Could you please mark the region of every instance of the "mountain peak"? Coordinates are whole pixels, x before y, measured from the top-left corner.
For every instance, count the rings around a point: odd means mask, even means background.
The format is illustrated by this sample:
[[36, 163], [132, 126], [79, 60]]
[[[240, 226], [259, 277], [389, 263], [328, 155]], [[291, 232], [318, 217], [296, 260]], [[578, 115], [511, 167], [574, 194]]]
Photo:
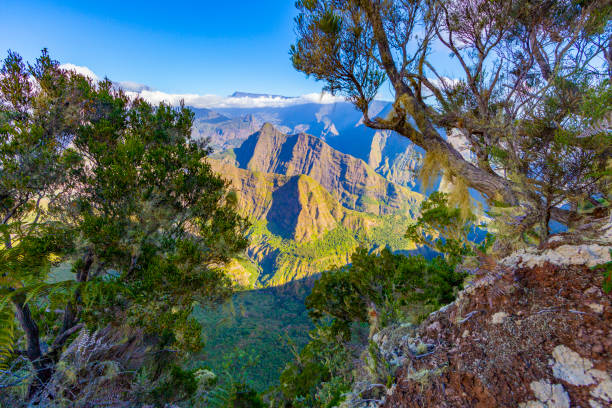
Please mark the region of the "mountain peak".
[[289, 97], [280, 95], [268, 94], [250, 93], [248, 92], [235, 91], [234, 93], [230, 95], [230, 97], [239, 98], [245, 97], [254, 98], [262, 98], [260, 97], [271, 98], [291, 99], [293, 98]]
[[261, 130], [250, 137], [235, 151], [236, 161], [239, 167], [259, 172], [281, 174], [288, 176], [307, 175], [313, 178], [346, 208], [380, 215], [407, 211], [420, 202], [421, 195], [389, 181], [377, 173], [363, 161], [334, 149], [319, 138], [304, 133], [289, 135], [278, 130], [271, 123], [265, 123]]
[[265, 122], [262, 126], [259, 132], [265, 134], [278, 132], [274, 125], [269, 122]]

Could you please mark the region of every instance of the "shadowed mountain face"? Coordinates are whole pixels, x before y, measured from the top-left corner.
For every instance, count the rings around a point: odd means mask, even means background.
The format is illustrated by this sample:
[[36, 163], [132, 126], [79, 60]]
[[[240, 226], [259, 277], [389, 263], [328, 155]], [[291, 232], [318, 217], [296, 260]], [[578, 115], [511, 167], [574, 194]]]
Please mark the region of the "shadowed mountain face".
[[308, 175], [318, 183], [346, 208], [378, 215], [390, 214], [411, 208], [420, 199], [421, 195], [386, 179], [361, 160], [333, 149], [319, 138], [306, 134], [288, 135], [282, 133], [269, 124], [265, 124], [260, 131], [249, 137], [235, 152], [235, 164], [240, 168], [267, 173], [283, 174], [287, 176]]
[[308, 175], [297, 175], [291, 176], [240, 169], [227, 162], [209, 159], [209, 162], [214, 170], [230, 181], [233, 187], [237, 191], [241, 210], [244, 215], [266, 222], [269, 232], [283, 239], [305, 242], [318, 237], [329, 231], [341, 226], [348, 228], [359, 228], [364, 226], [367, 216], [358, 212], [346, 209], [327, 191]]
[[[343, 265], [349, 262], [350, 256], [359, 245], [377, 250], [386, 246], [397, 251], [408, 251], [417, 249], [413, 243], [403, 237], [407, 225], [412, 219], [411, 215], [421, 203], [420, 194], [413, 193], [413, 205], [404, 207], [396, 211], [382, 214], [354, 210], [342, 205], [336, 197], [343, 194], [333, 194], [312, 177], [304, 174], [286, 175], [236, 167], [228, 156], [224, 160], [208, 159], [213, 169], [230, 182], [238, 197], [238, 207], [243, 215], [249, 218], [253, 224], [249, 234], [250, 244], [247, 250], [247, 260], [233, 264], [232, 274], [243, 283], [248, 282], [257, 287], [274, 286], [313, 275], [337, 265]], [[392, 190], [405, 188], [387, 182], [386, 186]], [[279, 146], [276, 151], [284, 150]]]

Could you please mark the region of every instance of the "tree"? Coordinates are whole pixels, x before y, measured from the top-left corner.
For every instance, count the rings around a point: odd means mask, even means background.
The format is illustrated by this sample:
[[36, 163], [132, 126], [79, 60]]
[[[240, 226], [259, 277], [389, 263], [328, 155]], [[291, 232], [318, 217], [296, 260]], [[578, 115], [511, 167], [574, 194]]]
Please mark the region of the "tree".
[[[608, 0], [577, 1], [573, 0], [349, 0], [302, 0], [297, 2], [296, 32], [298, 37], [290, 52], [295, 68], [326, 83], [324, 90], [343, 93], [362, 112], [366, 127], [396, 131], [427, 151], [424, 167], [431, 171], [442, 170], [454, 185], [470, 187], [482, 193], [490, 202], [522, 207], [525, 214], [518, 229], [539, 228], [542, 241], [548, 236], [548, 220], [553, 219], [569, 225], [582, 217], [581, 209], [590, 203], [605, 210], [609, 202], [595, 199], [610, 195], [609, 161], [612, 148], [609, 123], [612, 110], [609, 97], [612, 47], [612, 3]], [[393, 108], [388, 117], [371, 118], [369, 106], [385, 80], [389, 81], [394, 98]], [[434, 62], [438, 49], [451, 55], [448, 64], [456, 66], [458, 78], [445, 78]], [[471, 158], [464, 158], [441, 133], [440, 129], [448, 132], [457, 131], [470, 147]], [[592, 104], [602, 109], [588, 109]]]
[[[350, 265], [324, 272], [314, 285], [312, 292], [306, 299], [306, 305], [312, 318], [317, 320], [329, 315], [335, 319], [338, 330], [346, 330], [351, 322], [368, 323], [372, 326], [385, 326], [392, 322], [408, 318], [415, 321], [454, 299], [455, 293], [462, 285], [465, 274], [455, 270], [456, 264], [452, 264], [439, 257], [428, 260], [421, 256], [407, 257], [403, 255], [393, 254], [386, 248], [378, 255], [370, 254], [363, 248], [359, 248], [352, 256]], [[379, 328], [371, 327], [373, 334]]]
[[[4, 63], [0, 81], [1, 161], [0, 207], [3, 212], [4, 247], [0, 251], [0, 258], [12, 260], [0, 266], [2, 306], [13, 308], [25, 339], [24, 353], [33, 364], [34, 374], [28, 398], [38, 398], [54, 372], [64, 347], [81, 328], [140, 327], [150, 343], [160, 351], [171, 349], [179, 354], [200, 348], [200, 327], [190, 316], [196, 302], [218, 302], [230, 294], [232, 285], [222, 268], [230, 257], [246, 247], [246, 221], [236, 214], [236, 196], [228, 192], [228, 183], [213, 172], [205, 160], [209, 150], [206, 145], [190, 139], [193, 113], [185, 107], [153, 106], [140, 99], [131, 100], [108, 80], [95, 83], [73, 72], [65, 71], [44, 52], [35, 64], [26, 66], [18, 55], [10, 52]], [[51, 262], [70, 261], [72, 278], [52, 285], [49, 274]], [[163, 352], [155, 358], [163, 361]]]
[[[420, 214], [416, 222], [408, 227], [406, 237], [410, 239], [417, 244], [424, 245], [440, 253], [452, 264], [460, 264], [466, 256], [475, 255], [479, 249], [482, 253], [493, 241], [493, 235], [484, 232], [482, 225], [477, 224], [477, 217], [472, 214], [462, 214], [460, 208], [448, 205], [448, 195], [437, 191], [432, 193], [421, 205]], [[483, 242], [477, 243], [480, 239]]]

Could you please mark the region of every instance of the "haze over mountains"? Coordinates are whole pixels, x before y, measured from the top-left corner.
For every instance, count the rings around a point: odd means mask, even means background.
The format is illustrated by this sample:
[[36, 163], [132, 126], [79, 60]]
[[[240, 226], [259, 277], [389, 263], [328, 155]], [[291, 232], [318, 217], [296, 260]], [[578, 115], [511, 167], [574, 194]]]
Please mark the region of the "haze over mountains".
[[[240, 283], [254, 287], [277, 286], [296, 279], [301, 279], [349, 262], [351, 253], [360, 245], [375, 251], [387, 246], [395, 251], [414, 251], [419, 249], [403, 237], [407, 224], [415, 217], [423, 197], [418, 190], [417, 174], [422, 155], [409, 141], [395, 134], [372, 131], [361, 123], [361, 115], [348, 103], [319, 104], [307, 103], [282, 107], [260, 108], [194, 109], [196, 114], [193, 133], [196, 138], [209, 138], [215, 152], [209, 161], [214, 169], [230, 181], [237, 193], [241, 212], [251, 220], [250, 243], [246, 258], [233, 263], [231, 273]], [[377, 101], [376, 108], [382, 116], [389, 108], [387, 103]], [[232, 96], [259, 97], [255, 94], [236, 92]], [[261, 95], [265, 97], [282, 98], [275, 95]]]

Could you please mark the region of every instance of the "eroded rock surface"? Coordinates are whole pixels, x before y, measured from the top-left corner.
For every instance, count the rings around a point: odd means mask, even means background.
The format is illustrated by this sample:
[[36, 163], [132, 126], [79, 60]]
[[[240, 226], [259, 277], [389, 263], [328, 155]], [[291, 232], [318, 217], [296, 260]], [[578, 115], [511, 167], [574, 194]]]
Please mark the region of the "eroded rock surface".
[[389, 408], [410, 407], [478, 407], [565, 408], [574, 407], [612, 407], [612, 296], [601, 291], [603, 274], [589, 267], [609, 260], [609, 247], [593, 247], [578, 245], [572, 248], [560, 246], [554, 249], [521, 251], [501, 261], [495, 274], [480, 277], [461, 293], [454, 303], [429, 316], [420, 326], [388, 328], [374, 337], [383, 355], [397, 366], [394, 383], [377, 405]]

